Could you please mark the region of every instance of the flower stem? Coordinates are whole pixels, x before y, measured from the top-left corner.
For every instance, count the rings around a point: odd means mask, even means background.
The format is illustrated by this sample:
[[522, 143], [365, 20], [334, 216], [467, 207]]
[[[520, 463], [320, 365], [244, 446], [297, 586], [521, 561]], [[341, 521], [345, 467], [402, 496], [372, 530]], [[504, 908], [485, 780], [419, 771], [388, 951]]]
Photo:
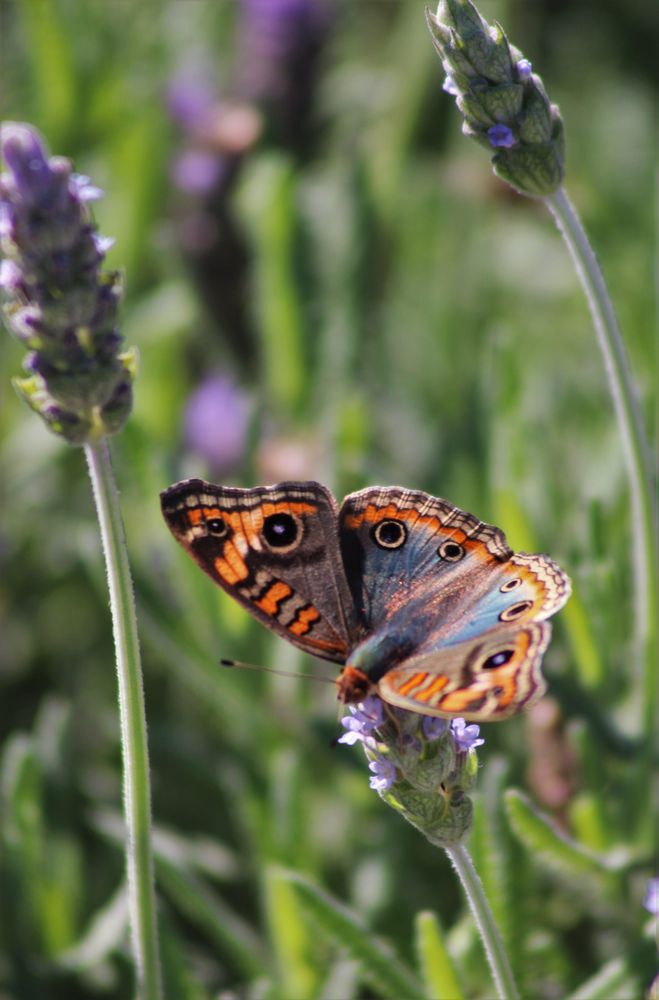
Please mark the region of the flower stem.
[[137, 977], [137, 994], [141, 1000], [159, 1000], [162, 995], [154, 891], [150, 812], [150, 790], [146, 728], [139, 647], [134, 598], [118, 495], [107, 440], [103, 439], [97, 443], [84, 445], [101, 532], [109, 589], [118, 678], [124, 784], [124, 804], [127, 828], [127, 868], [131, 930]]
[[459, 843], [452, 845], [443, 845], [461, 881], [481, 936], [500, 1000], [519, 1000], [519, 995], [501, 937], [481, 881], [477, 873], [470, 855], [463, 843]]
[[[556, 192], [544, 198], [568, 246], [587, 297], [601, 352], [603, 356], [610, 389], [620, 430], [629, 479], [632, 510], [632, 542], [635, 586], [634, 603], [637, 653], [643, 657], [647, 667], [654, 677], [654, 626], [652, 617], [657, 590], [657, 541], [655, 525], [653, 476], [649, 449], [623, 340], [601, 270], [579, 218], [564, 189], [560, 186]], [[655, 681], [646, 678], [645, 696], [651, 712], [654, 700], [651, 696]]]

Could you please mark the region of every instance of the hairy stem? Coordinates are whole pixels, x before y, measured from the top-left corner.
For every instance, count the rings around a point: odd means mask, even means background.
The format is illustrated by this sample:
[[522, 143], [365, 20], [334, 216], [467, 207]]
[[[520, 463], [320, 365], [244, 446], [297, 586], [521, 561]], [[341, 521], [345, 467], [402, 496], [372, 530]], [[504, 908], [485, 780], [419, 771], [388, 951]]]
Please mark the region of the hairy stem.
[[159, 1000], [162, 996], [155, 902], [151, 840], [150, 788], [146, 726], [139, 646], [134, 598], [118, 495], [107, 440], [103, 439], [97, 443], [85, 445], [85, 449], [101, 533], [109, 589], [118, 678], [124, 785], [124, 805], [127, 829], [127, 868], [132, 941], [137, 971], [137, 994], [140, 1000]]
[[487, 897], [470, 855], [463, 843], [452, 845], [443, 845], [461, 881], [480, 934], [500, 1000], [519, 1000], [519, 995], [507, 955]]
[[587, 298], [604, 363], [620, 431], [629, 480], [632, 512], [632, 539], [635, 591], [634, 595], [636, 651], [646, 663], [647, 682], [644, 693], [651, 713], [653, 704], [655, 627], [653, 619], [657, 589], [658, 554], [654, 502], [654, 486], [649, 447], [623, 340], [601, 270], [576, 211], [562, 187], [545, 200], [568, 246]]

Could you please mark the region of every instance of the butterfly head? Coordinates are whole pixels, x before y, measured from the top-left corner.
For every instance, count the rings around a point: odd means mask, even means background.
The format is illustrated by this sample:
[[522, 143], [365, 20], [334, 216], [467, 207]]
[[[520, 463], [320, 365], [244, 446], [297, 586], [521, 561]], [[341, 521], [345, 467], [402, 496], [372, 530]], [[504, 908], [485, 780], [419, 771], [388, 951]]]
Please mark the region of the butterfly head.
[[363, 670], [350, 666], [345, 666], [336, 680], [338, 700], [344, 704], [353, 704], [361, 702], [372, 692], [373, 685], [368, 676]]

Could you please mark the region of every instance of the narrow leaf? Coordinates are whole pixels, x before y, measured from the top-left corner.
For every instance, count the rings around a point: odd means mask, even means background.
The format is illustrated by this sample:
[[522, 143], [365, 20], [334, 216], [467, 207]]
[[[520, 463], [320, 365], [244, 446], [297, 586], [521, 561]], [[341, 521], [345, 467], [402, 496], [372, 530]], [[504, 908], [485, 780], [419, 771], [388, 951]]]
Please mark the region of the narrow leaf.
[[546, 867], [573, 883], [577, 879], [587, 883], [601, 892], [608, 888], [607, 882], [611, 877], [611, 872], [604, 861], [557, 830], [548, 819], [533, 807], [528, 797], [518, 790], [510, 789], [505, 794], [505, 807], [512, 831], [526, 847], [530, 854]]
[[448, 997], [452, 1000], [464, 1000], [464, 994], [461, 988], [453, 961], [450, 955], [436, 914], [429, 911], [422, 911], [417, 914], [415, 922], [416, 940], [416, 948], [421, 972], [425, 985], [427, 998]]
[[628, 967], [626, 959], [622, 958], [614, 958], [603, 966], [596, 974], [581, 985], [567, 1000], [611, 1000], [614, 996], [616, 1000], [634, 1000], [641, 995], [638, 982]]
[[314, 995], [317, 977], [311, 959], [311, 941], [308, 925], [303, 916], [298, 898], [293, 890], [289, 879], [278, 869], [271, 867], [266, 873], [265, 881], [266, 905], [270, 935], [276, 955], [280, 986], [280, 994], [284, 997], [309, 997]]
[[388, 943], [371, 933], [358, 916], [338, 901], [295, 872], [282, 871], [280, 877], [291, 885], [306, 909], [326, 934], [360, 964], [361, 976], [379, 996], [396, 1000], [404, 996], [408, 1000], [425, 1000], [426, 995], [422, 985], [409, 968], [402, 963]]

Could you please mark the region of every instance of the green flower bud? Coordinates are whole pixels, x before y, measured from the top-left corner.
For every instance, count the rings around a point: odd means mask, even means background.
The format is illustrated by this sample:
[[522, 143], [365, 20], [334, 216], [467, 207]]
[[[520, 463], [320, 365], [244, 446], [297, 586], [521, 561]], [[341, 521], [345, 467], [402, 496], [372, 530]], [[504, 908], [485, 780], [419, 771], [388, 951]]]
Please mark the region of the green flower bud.
[[563, 127], [558, 108], [550, 103], [539, 77], [532, 73], [530, 64], [516, 47], [510, 45], [501, 27], [497, 24], [490, 27], [470, 0], [441, 0], [436, 13], [425, 12], [434, 47], [440, 56], [447, 76], [444, 88], [454, 95], [464, 119], [462, 131], [493, 152], [492, 162], [496, 173], [523, 194], [544, 197], [554, 192], [563, 181], [565, 156]]

